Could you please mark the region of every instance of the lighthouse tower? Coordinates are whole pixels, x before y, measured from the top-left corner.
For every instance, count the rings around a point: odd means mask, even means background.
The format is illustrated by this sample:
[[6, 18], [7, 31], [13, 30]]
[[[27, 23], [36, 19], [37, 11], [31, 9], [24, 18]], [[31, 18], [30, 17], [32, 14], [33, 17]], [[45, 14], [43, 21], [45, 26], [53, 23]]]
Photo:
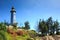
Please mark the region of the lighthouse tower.
[[16, 24], [16, 11], [14, 7], [12, 7], [10, 13], [11, 11], [11, 24], [12, 26], [15, 22]]

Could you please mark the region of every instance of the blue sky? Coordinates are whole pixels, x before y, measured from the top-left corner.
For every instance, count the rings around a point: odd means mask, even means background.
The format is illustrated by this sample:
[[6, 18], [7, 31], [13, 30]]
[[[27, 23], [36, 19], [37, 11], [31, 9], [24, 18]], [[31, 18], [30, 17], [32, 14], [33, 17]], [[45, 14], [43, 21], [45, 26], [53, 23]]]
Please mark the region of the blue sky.
[[1, 22], [5, 20], [10, 23], [10, 11], [12, 6], [14, 6], [16, 10], [16, 20], [19, 24], [21, 27], [23, 25], [25, 21], [29, 21], [31, 29], [34, 29], [37, 24], [38, 20], [41, 19], [46, 19], [50, 17], [50, 16], [54, 19], [52, 20], [56, 20], [57, 19], [60, 23], [60, 0], [0, 0], [0, 22]]

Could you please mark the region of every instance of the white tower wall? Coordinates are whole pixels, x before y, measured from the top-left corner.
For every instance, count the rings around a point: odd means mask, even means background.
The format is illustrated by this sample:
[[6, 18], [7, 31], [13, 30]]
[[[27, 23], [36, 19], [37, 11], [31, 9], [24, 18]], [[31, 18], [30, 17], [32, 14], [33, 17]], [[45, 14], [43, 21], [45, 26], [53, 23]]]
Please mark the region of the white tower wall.
[[16, 11], [14, 7], [13, 6], [10, 12], [11, 12], [11, 24], [17, 23], [16, 22]]

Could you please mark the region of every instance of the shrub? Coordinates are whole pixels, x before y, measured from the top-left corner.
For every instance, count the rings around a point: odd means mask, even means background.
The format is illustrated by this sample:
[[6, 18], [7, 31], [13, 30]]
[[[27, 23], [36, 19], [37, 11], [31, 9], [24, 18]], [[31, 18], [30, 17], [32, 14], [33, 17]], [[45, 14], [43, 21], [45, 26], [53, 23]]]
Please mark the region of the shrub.
[[7, 40], [5, 36], [3, 31], [1, 31], [0, 34], [0, 40]]
[[7, 31], [8, 33], [13, 34], [13, 30], [8, 28]]
[[58, 35], [60, 35], [60, 32], [55, 33]]
[[32, 38], [34, 38], [36, 36], [36, 32], [31, 30], [32, 31], [28, 31], [29, 36]]
[[17, 32], [17, 35], [23, 35], [23, 31], [21, 30], [17, 30], [16, 34]]
[[27, 38], [27, 40], [34, 40], [31, 38]]

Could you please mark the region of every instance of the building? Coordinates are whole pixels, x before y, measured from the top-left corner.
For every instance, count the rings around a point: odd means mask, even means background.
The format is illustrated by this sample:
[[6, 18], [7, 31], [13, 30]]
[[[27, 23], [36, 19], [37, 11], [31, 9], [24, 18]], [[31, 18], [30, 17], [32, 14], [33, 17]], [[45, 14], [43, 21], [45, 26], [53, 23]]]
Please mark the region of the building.
[[10, 24], [12, 25], [16, 23], [16, 11], [14, 7], [12, 7], [10, 13], [11, 11], [11, 19]]

